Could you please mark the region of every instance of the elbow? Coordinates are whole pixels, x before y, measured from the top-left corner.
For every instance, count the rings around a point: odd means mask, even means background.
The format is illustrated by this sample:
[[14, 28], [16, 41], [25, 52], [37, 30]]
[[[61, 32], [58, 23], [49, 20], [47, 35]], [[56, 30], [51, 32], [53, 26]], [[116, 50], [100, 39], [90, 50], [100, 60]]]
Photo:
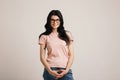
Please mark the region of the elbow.
[[42, 54], [40, 57], [40, 61], [43, 63], [45, 60], [45, 58]]
[[74, 57], [73, 53], [70, 53], [69, 56], [70, 59], [74, 59]]

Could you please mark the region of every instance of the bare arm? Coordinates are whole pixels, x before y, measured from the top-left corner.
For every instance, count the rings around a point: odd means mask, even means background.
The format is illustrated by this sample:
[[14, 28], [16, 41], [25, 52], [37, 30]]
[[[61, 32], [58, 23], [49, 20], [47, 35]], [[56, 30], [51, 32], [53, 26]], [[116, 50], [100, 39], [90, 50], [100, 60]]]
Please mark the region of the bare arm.
[[68, 48], [69, 48], [69, 53], [68, 54], [69, 56], [67, 65], [66, 70], [69, 71], [69, 69], [70, 69], [73, 62], [74, 56], [73, 43], [73, 41], [70, 41], [70, 44]]
[[45, 45], [43, 44], [41, 45], [40, 46], [40, 60], [48, 72], [52, 75], [56, 77], [56, 79], [60, 78], [61, 77], [60, 74], [56, 73], [58, 72], [56, 71], [51, 70], [51, 69], [47, 61], [46, 62], [45, 53]]
[[73, 41], [70, 41], [70, 44], [68, 48], [69, 48], [69, 51], [68, 56], [69, 54], [68, 62], [66, 68], [66, 70], [60, 70], [62, 71], [61, 75], [63, 76], [68, 73], [69, 69], [70, 69], [73, 62], [74, 56], [73, 43]]
[[47, 70], [49, 73], [51, 71], [50, 67], [47, 61], [46, 62], [45, 54], [46, 50], [45, 52], [45, 44], [41, 44], [43, 45], [40, 45], [40, 60], [44, 66]]
[[68, 62], [66, 68], [67, 71], [69, 71], [69, 69], [70, 69], [73, 62], [74, 56], [73, 41], [73, 38], [71, 33], [69, 31], [67, 32], [66, 32], [69, 37], [70, 41], [70, 44], [68, 46], [69, 54], [68, 52], [69, 59], [68, 57]]

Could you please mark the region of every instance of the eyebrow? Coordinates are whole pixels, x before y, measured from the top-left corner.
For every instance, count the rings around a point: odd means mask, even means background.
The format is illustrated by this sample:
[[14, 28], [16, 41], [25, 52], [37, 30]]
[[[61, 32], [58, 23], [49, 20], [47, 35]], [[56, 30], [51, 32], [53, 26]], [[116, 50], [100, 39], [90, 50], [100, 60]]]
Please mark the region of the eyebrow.
[[60, 20], [58, 19], [50, 19], [53, 20]]

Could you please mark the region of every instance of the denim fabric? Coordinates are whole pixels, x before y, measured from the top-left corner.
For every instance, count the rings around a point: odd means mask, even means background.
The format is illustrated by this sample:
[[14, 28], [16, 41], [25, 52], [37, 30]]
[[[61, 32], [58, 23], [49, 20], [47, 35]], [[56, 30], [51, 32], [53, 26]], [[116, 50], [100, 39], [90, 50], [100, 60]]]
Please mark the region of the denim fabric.
[[[48, 73], [48, 72], [45, 68], [44, 71], [43, 76], [44, 80], [56, 80], [54, 76]], [[63, 76], [64, 77], [57, 79], [60, 80], [74, 80], [72, 74], [72, 70], [70, 69], [67, 74]], [[67, 68], [61, 68], [53, 67], [50, 69], [55, 70], [65, 70]]]

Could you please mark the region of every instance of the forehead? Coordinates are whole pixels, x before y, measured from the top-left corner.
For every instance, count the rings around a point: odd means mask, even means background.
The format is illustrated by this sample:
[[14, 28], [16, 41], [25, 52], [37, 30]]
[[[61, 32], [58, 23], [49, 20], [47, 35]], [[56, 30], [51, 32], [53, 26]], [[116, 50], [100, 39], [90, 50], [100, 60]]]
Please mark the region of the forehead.
[[52, 15], [51, 18], [52, 19], [58, 19], [60, 18], [56, 15]]

